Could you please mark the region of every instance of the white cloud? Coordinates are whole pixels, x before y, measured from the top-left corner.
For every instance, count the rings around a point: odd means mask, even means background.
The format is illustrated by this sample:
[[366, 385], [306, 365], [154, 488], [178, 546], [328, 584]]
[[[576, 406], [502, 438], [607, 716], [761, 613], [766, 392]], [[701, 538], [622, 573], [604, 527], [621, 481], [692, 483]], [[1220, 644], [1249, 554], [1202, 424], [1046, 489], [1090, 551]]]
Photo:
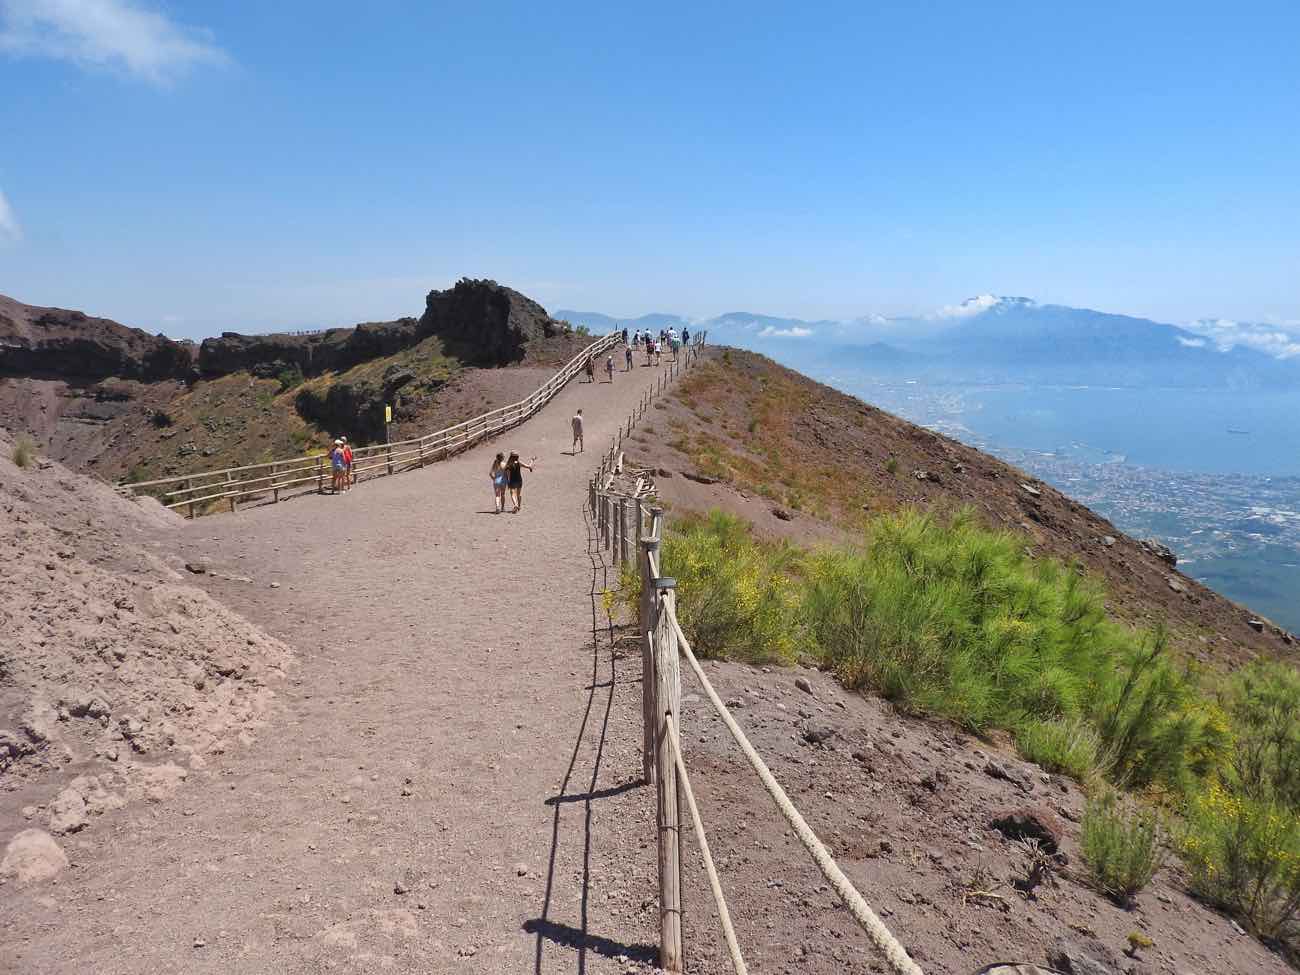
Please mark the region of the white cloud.
[[814, 333], [812, 329], [798, 326], [793, 326], [789, 328], [778, 329], [769, 324], [758, 333], [758, 337], [779, 337], [798, 338], [810, 336]]
[[1203, 338], [1198, 338], [1188, 339], [1178, 335], [1177, 340], [1180, 345], [1190, 348], [1203, 348], [1208, 344], [1207, 340]]
[[227, 63], [229, 57], [211, 41], [209, 32], [183, 26], [136, 0], [0, 0], [0, 50], [9, 54], [47, 57], [86, 66], [115, 68], [155, 83], [164, 83], [198, 65]]
[[944, 318], [962, 318], [976, 315], [997, 305], [1001, 300], [996, 296], [987, 294], [964, 300], [960, 305], [950, 305], [944, 306], [937, 311], [937, 317]]
[[22, 232], [16, 216], [4, 193], [0, 190], [0, 242], [15, 242], [21, 240]]
[[1202, 336], [1211, 342], [1221, 351], [1228, 351], [1238, 346], [1253, 349], [1277, 358], [1285, 359], [1300, 356], [1300, 328], [1290, 324], [1279, 324], [1240, 322], [1228, 319], [1205, 319], [1185, 325], [1185, 329]]

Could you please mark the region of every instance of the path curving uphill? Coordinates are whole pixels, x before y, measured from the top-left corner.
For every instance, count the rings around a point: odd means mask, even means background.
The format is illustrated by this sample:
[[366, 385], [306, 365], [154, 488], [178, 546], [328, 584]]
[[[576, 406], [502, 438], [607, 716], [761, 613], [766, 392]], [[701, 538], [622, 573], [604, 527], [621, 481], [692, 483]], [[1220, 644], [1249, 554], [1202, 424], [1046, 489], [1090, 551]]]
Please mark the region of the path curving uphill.
[[[182, 530], [182, 557], [224, 567], [233, 578], [201, 577], [218, 598], [298, 651], [299, 660], [255, 744], [216, 759], [172, 801], [147, 807], [67, 844], [75, 869], [61, 886], [37, 896], [9, 888], [0, 969], [16, 973], [310, 972], [337, 971], [622, 972], [653, 964], [655, 930], [653, 804], [639, 785], [639, 661], [611, 644], [597, 593], [614, 582], [591, 539], [584, 508], [587, 483], [604, 447], [644, 393], [670, 366], [616, 372], [614, 383], [572, 383], [527, 424], [453, 459], [340, 496], [316, 496], [190, 523]], [[536, 459], [520, 514], [495, 514], [486, 470], [495, 451], [511, 449]], [[570, 416], [583, 408], [588, 452], [570, 457]]]

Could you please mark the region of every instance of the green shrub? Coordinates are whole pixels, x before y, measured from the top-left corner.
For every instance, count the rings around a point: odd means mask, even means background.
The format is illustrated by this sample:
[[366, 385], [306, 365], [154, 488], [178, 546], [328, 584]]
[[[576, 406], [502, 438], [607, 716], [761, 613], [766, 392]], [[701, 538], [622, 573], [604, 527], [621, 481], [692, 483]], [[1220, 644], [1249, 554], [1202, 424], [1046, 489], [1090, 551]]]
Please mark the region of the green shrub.
[[305, 381], [305, 377], [299, 365], [295, 364], [294, 365], [281, 371], [277, 376], [281, 394], [299, 386]]
[[1134, 896], [1147, 885], [1161, 864], [1160, 829], [1157, 814], [1149, 808], [1138, 807], [1130, 812], [1123, 809], [1113, 792], [1088, 800], [1081, 822], [1081, 854], [1096, 887], [1122, 905], [1128, 905]]
[[591, 334], [590, 328], [585, 325], [578, 325], [576, 328], [576, 335], [583, 337], [589, 337]]
[[1016, 743], [1023, 756], [1048, 771], [1064, 773], [1082, 782], [1092, 779], [1104, 770], [1100, 738], [1094, 728], [1081, 720], [1072, 718], [1047, 720], [1027, 719], [1014, 729]]
[[1233, 739], [1228, 777], [1233, 790], [1258, 801], [1275, 801], [1293, 809], [1300, 808], [1300, 674], [1291, 666], [1277, 662], [1256, 662], [1236, 672], [1228, 681], [1220, 694], [1220, 702], [1231, 724]]
[[1015, 727], [1027, 717], [1048, 718], [1080, 714], [1100, 665], [1123, 640], [1119, 630], [1105, 625], [1101, 592], [1079, 574], [1052, 562], [1030, 560], [1016, 536], [984, 530], [969, 510], [946, 520], [909, 510], [876, 519], [863, 549], [826, 551], [813, 560], [805, 599], [809, 634], [817, 650], [851, 688], [870, 687], [909, 708], [941, 714], [977, 730], [992, 726]]
[[892, 475], [897, 473], [899, 469], [899, 464], [897, 458], [891, 457], [885, 463], [885, 470]]
[[[794, 662], [798, 628], [797, 590], [794, 582], [799, 560], [795, 550], [786, 544], [761, 543], [754, 538], [748, 524], [741, 519], [715, 511], [705, 518], [680, 521], [663, 539], [661, 571], [678, 581], [677, 613], [684, 633], [698, 655], [754, 662]], [[627, 599], [638, 598], [640, 582], [624, 576], [623, 587]]]
[[28, 437], [20, 435], [13, 446], [11, 456], [12, 462], [19, 468], [28, 468], [35, 462], [37, 454], [35, 443]]
[[1222, 756], [1227, 743], [1226, 729], [1212, 719], [1213, 715], [1202, 706], [1204, 700], [1190, 676], [1167, 659], [1167, 633], [1159, 628], [1145, 636], [1141, 645], [1116, 647], [1111, 656], [1113, 664], [1100, 672], [1093, 697], [1093, 716], [1103, 747], [1103, 755], [1113, 780], [1132, 789], [1159, 784], [1182, 792], [1210, 771]]
[[1251, 930], [1263, 937], [1280, 940], [1293, 940], [1297, 933], [1297, 910], [1300, 906], [1300, 822], [1295, 813], [1276, 804], [1234, 795], [1214, 781], [1187, 804], [1185, 833], [1179, 848], [1189, 872], [1192, 890], [1195, 894], [1241, 918]]

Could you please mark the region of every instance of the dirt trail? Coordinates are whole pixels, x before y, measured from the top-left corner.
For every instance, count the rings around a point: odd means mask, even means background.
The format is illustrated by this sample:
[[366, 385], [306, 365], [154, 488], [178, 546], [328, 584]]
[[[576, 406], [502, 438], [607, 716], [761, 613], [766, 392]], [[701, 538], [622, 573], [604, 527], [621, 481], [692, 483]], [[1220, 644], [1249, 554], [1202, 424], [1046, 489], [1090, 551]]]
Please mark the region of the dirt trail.
[[[640, 367], [608, 384], [574, 383], [524, 427], [444, 464], [366, 484], [343, 497], [315, 496], [192, 523], [183, 533], [181, 554], [250, 578], [252, 583], [201, 577], [217, 598], [299, 651], [298, 664], [254, 747], [218, 758], [171, 802], [143, 808], [67, 843], [73, 868], [56, 887], [6, 891], [0, 969], [7, 972], [173, 972], [464, 971], [507, 972], [628, 971], [650, 963], [656, 923], [652, 810], [647, 791], [639, 787], [638, 662], [630, 653], [626, 664], [596, 614], [607, 575], [584, 522], [585, 485], [604, 445], [660, 370]], [[520, 515], [494, 514], [486, 470], [496, 449], [537, 456]], [[569, 418], [578, 406], [585, 410], [588, 450], [569, 457]]]

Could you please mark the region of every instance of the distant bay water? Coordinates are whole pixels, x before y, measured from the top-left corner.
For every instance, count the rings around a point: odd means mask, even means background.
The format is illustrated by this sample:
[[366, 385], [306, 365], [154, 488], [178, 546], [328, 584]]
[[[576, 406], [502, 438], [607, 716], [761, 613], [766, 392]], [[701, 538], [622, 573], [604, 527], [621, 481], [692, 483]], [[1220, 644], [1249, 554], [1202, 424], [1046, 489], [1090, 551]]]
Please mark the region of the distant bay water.
[[938, 383], [891, 372], [886, 374], [804, 366], [817, 379], [896, 414], [999, 456], [1062, 490], [1101, 513], [1130, 535], [1161, 538], [1179, 554], [1181, 570], [1294, 632], [1300, 629], [1300, 391], [1128, 388], [1082, 385], [986, 384]]

